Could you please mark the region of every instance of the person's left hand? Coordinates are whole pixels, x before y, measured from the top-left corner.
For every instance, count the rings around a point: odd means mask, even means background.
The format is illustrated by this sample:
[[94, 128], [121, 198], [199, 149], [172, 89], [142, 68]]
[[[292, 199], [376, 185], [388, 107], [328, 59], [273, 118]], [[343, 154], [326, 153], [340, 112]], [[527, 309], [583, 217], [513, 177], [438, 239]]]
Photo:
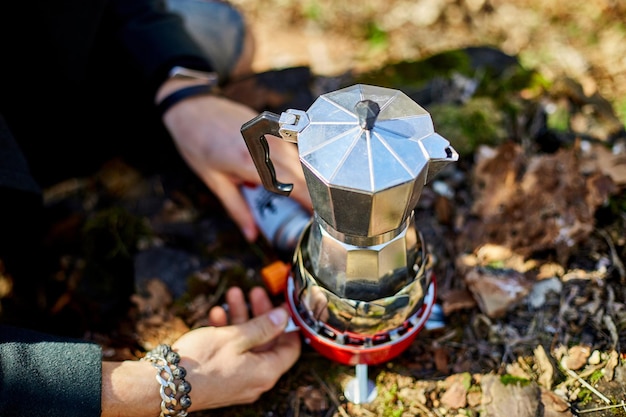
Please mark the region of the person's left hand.
[[[272, 309], [273, 305], [268, 297], [267, 293], [264, 289], [256, 287], [251, 290], [249, 294], [249, 305], [247, 304], [242, 290], [238, 287], [232, 287], [226, 293], [226, 308], [222, 306], [216, 306], [211, 309], [209, 313], [209, 326], [221, 327], [246, 323], [250, 318], [250, 313], [255, 317], [264, 314]], [[262, 351], [271, 348], [271, 343], [264, 346], [255, 347], [252, 351]]]
[[[249, 241], [254, 241], [258, 235], [258, 229], [251, 212], [240, 190], [241, 185], [248, 183], [260, 184], [260, 178], [241, 133], [242, 125], [259, 115], [250, 108], [226, 98], [210, 95], [204, 95], [186, 99], [174, 105], [165, 113], [163, 121], [171, 134], [180, 153], [189, 166], [215, 194]], [[312, 205], [300, 163], [296, 146], [279, 138], [266, 135], [278, 181], [295, 184], [291, 196], [312, 213]]]
[[191, 396], [192, 402], [191, 411], [255, 402], [260, 395], [273, 387], [281, 376], [295, 363], [299, 356], [301, 347], [300, 335], [294, 332], [288, 333], [284, 332], [288, 317], [285, 306], [274, 308], [264, 288], [256, 287], [249, 292], [250, 309], [254, 317], [250, 318], [242, 289], [233, 286], [227, 293], [228, 313], [221, 307], [213, 307], [209, 316], [212, 326], [195, 329], [183, 335], [172, 345], [172, 349], [180, 353], [182, 367], [186, 369], [187, 379], [192, 386]]
[[[211, 326], [199, 327], [186, 332], [171, 345], [172, 350], [180, 355], [179, 367], [185, 370], [184, 378], [191, 386], [189, 412], [255, 402], [264, 392], [274, 387], [277, 382], [297, 361], [301, 352], [301, 336], [296, 332], [285, 332], [289, 319], [289, 314], [285, 306], [274, 307], [266, 291], [261, 287], [255, 287], [249, 292], [250, 314], [242, 289], [233, 286], [226, 294], [228, 313], [223, 307], [214, 307], [209, 314]], [[162, 389], [156, 389], [154, 365], [146, 361], [102, 361], [102, 417], [117, 416], [136, 416], [157, 415], [158, 404], [162, 404]]]

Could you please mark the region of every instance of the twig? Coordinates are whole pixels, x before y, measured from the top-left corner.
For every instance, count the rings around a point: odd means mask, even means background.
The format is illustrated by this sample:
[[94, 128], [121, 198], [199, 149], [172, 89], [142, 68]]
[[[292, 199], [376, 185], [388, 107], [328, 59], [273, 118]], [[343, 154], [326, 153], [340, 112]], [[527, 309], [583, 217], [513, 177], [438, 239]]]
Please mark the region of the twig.
[[364, 408], [362, 408], [361, 407], [360, 412], [365, 414], [369, 416], [375, 417], [378, 416], [374, 413]]
[[590, 385], [586, 381], [579, 377], [576, 373], [569, 369], [566, 369], [566, 372], [571, 376], [577, 380], [580, 384], [584, 386], [595, 394], [607, 404], [611, 404], [611, 401], [601, 393]]
[[610, 250], [612, 260], [614, 265], [618, 271], [622, 282], [626, 279], [626, 269], [619, 256], [616, 250], [612, 240], [609, 234], [605, 230], [599, 229], [597, 231], [605, 240]]
[[626, 404], [623, 400], [620, 404], [609, 405], [605, 406], [597, 407], [589, 409], [581, 410], [576, 410], [577, 414], [581, 414], [604, 410], [621, 407], [626, 411]]
[[[591, 375], [598, 370], [606, 367], [606, 363], [601, 363], [592, 366], [590, 365], [588, 366], [582, 371], [577, 375], [575, 373], [573, 379], [571, 376], [564, 381], [558, 384], [558, 387], [567, 387], [573, 383], [573, 380], [578, 380], [578, 378], [585, 378]], [[565, 367], [561, 368], [565, 371], [566, 369]]]
[[603, 322], [608, 330], [611, 337], [611, 346], [613, 350], [615, 350], [619, 341], [619, 337], [616, 325], [610, 316], [611, 315], [605, 314], [603, 317]]
[[414, 405], [418, 408], [423, 412], [424, 412], [427, 417], [435, 417], [435, 414], [434, 414], [423, 404], [418, 401], [414, 402], [411, 404]]

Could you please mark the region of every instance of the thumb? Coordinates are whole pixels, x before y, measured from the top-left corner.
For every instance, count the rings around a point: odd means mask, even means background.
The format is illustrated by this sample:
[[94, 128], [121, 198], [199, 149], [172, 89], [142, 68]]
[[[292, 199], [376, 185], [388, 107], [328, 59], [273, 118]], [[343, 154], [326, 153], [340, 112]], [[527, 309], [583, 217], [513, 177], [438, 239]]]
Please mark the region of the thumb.
[[248, 351], [268, 343], [283, 333], [288, 321], [288, 313], [283, 307], [277, 307], [265, 314], [256, 317], [241, 325], [241, 332], [244, 336], [241, 343], [244, 351]]

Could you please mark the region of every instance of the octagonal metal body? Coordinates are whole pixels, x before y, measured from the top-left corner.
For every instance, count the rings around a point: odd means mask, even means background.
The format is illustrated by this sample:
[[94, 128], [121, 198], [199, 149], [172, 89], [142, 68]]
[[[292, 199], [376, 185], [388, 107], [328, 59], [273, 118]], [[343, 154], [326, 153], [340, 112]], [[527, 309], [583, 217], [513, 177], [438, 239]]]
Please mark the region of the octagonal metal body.
[[[306, 118], [306, 123], [301, 122], [295, 128], [300, 159], [316, 214], [339, 233], [367, 237], [376, 236], [400, 228], [404, 223], [417, 203], [424, 185], [444, 166], [458, 157], [447, 140], [435, 133], [429, 113], [403, 93], [397, 90], [367, 85], [357, 85], [320, 96], [306, 112], [291, 111], [300, 121]], [[374, 102], [379, 110], [369, 126], [364, 126], [361, 116], [356, 110], [358, 105], [364, 102]], [[282, 125], [281, 134], [290, 130]]]
[[[347, 332], [363, 336], [384, 335], [393, 338], [394, 333], [405, 321], [422, 307], [424, 297], [431, 282], [431, 260], [421, 237], [412, 226], [395, 239], [376, 248], [361, 249], [333, 241], [331, 236], [325, 235], [317, 238], [310, 235], [315, 233], [315, 222], [303, 234], [303, 243], [298, 247], [294, 256], [294, 279], [300, 314], [318, 331], [323, 333], [326, 325], [340, 333]], [[310, 242], [321, 242], [321, 248], [314, 247]], [[336, 257], [328, 256], [336, 251]], [[342, 345], [348, 341], [336, 341]], [[384, 269], [382, 276], [376, 276]], [[397, 255], [398, 259], [390, 258]]]
[[369, 301], [382, 297], [391, 296], [415, 278], [415, 265], [420, 263], [423, 249], [411, 216], [395, 236], [365, 246], [351, 243], [345, 237], [338, 239], [331, 228], [321, 219], [317, 218], [312, 223], [310, 233], [302, 245], [306, 245], [307, 267], [323, 287], [341, 297], [357, 300]]

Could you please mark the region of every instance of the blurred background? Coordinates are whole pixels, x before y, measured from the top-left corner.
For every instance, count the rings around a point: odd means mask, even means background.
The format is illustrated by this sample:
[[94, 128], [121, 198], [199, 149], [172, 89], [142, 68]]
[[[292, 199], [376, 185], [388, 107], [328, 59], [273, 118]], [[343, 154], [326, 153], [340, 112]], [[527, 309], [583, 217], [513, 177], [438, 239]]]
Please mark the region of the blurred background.
[[417, 61], [444, 51], [472, 46], [492, 46], [518, 58], [524, 67], [536, 70], [550, 81], [564, 76], [574, 78], [584, 89], [584, 93], [589, 96], [597, 92], [611, 102], [622, 121], [626, 121], [626, 2], [619, 0], [366, 0], [353, 1], [319, 0], [232, 0], [248, 18], [257, 41], [255, 69], [259, 71], [304, 65], [309, 66], [315, 75], [336, 76], [348, 71], [368, 71], [401, 61]]

